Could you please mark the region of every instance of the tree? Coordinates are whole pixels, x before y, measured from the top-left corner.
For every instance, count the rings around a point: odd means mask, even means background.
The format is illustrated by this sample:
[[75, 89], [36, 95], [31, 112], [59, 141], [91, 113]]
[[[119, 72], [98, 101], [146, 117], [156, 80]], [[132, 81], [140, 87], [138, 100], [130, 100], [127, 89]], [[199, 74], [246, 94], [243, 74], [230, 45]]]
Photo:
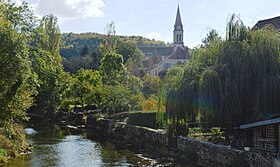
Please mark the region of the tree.
[[40, 27], [37, 29], [37, 33], [39, 33], [40, 34], [36, 36], [36, 42], [35, 40], [37, 47], [38, 47], [49, 52], [54, 60], [55, 65], [56, 67], [60, 67], [61, 65], [60, 46], [60, 40], [61, 36], [60, 31], [58, 26], [58, 22], [57, 18], [54, 15], [50, 14], [52, 15], [47, 15], [43, 17], [40, 23]]
[[202, 42], [205, 46], [209, 46], [210, 43], [216, 41], [221, 40], [221, 38], [216, 30], [212, 29], [213, 30], [210, 30], [206, 37], [206, 38], [203, 39]]
[[199, 107], [200, 112], [203, 117], [202, 120], [210, 122], [220, 122], [222, 118], [221, 115], [222, 117], [221, 111], [222, 113], [221, 107], [222, 85], [221, 80], [217, 72], [214, 71], [209, 69], [205, 71], [202, 75], [199, 86], [199, 103], [200, 109]]
[[34, 19], [33, 15], [30, 11], [26, 3], [24, 3], [21, 5], [17, 6], [13, 3], [4, 1], [0, 1], [0, 46], [1, 44], [0, 53], [0, 75], [1, 79], [0, 84], [0, 125], [7, 129], [12, 130], [14, 124], [19, 122], [23, 119], [27, 118], [25, 115], [25, 111], [30, 108], [34, 101], [34, 96], [36, 96], [36, 92], [35, 87], [37, 83], [36, 80], [36, 76], [31, 70], [31, 62], [28, 53], [29, 48], [27, 44], [29, 39], [30, 32], [34, 26]]
[[103, 78], [103, 83], [114, 86], [115, 85], [126, 82], [127, 76], [127, 72], [125, 67], [123, 63], [123, 59], [122, 55], [114, 53], [115, 52], [107, 52], [102, 58], [100, 64], [100, 72]]
[[140, 75], [140, 71], [143, 67], [143, 62], [142, 60], [144, 56], [141, 50], [137, 48], [135, 43], [124, 41], [126, 42], [120, 41], [118, 44], [117, 49], [117, 53], [123, 55], [124, 60], [124, 64], [129, 67], [128, 69], [130, 73], [136, 76], [138, 76]]
[[116, 35], [115, 25], [113, 21], [111, 23], [107, 24], [106, 31], [107, 29], [107, 35], [105, 40], [102, 44], [101, 42], [99, 49], [102, 55], [104, 55], [109, 52], [116, 52], [117, 48], [118, 37]]
[[9, 1], [11, 0], [5, 1], [7, 0], [2, 0], [0, 3], [1, 12], [5, 17], [8, 21], [9, 20], [13, 28], [14, 29], [19, 32], [24, 33], [28, 35], [30, 35], [34, 29], [36, 22], [34, 15], [35, 14], [31, 11], [26, 2], [22, 2], [22, 4], [20, 5], [16, 5], [15, 2]]
[[81, 105], [84, 110], [84, 106], [87, 105], [93, 105], [98, 106], [99, 101], [96, 96], [97, 95], [98, 97], [99, 93], [98, 95], [99, 92], [95, 91], [96, 88], [97, 90], [100, 85], [101, 87], [102, 82], [102, 78], [99, 72], [100, 71], [96, 71], [80, 69], [77, 74], [74, 78], [74, 82], [71, 88], [73, 98], [74, 96], [75, 101], [74, 102], [76, 107], [78, 101], [78, 104], [82, 104]]
[[41, 112], [45, 114], [52, 115], [52, 113], [58, 110], [61, 102], [63, 101], [64, 93], [65, 95], [66, 82], [65, 78], [68, 78], [66, 74], [64, 73], [61, 62], [61, 57], [59, 53], [60, 36], [60, 32], [58, 28], [57, 22], [57, 18], [53, 15], [48, 15], [43, 17], [38, 28], [34, 30], [33, 39], [33, 43], [34, 45], [31, 51], [31, 54], [33, 62], [33, 71], [37, 74], [40, 85], [38, 88], [38, 95], [36, 98], [36, 106], [33, 107], [33, 111]]
[[33, 97], [36, 93], [33, 86], [29, 84], [33, 83], [32, 79], [33, 75], [30, 68], [30, 62], [28, 54], [28, 48], [26, 44], [27, 40], [26, 36], [17, 32], [13, 27], [11, 22], [0, 16], [0, 42], [1, 46], [0, 51], [0, 79], [1, 77], [0, 86], [0, 114], [1, 124], [5, 124], [18, 121], [25, 118], [24, 111], [30, 107], [33, 103]]
[[160, 87], [160, 78], [157, 76], [145, 75], [143, 78], [143, 86], [142, 91], [145, 97], [148, 98], [152, 96], [153, 95], [158, 95]]
[[[166, 109], [171, 120], [175, 122], [185, 117], [190, 121], [206, 121], [213, 126], [222, 126], [229, 130], [244, 123], [261, 119], [268, 114], [276, 114], [280, 107], [279, 102], [280, 93], [276, 85], [279, 85], [279, 76], [280, 68], [279, 59], [280, 55], [279, 48], [280, 45], [279, 32], [270, 27], [259, 30], [251, 30], [245, 27], [239, 17], [232, 15], [227, 24], [227, 29], [226, 40], [214, 40], [216, 35], [214, 31], [210, 32], [205, 41], [210, 43], [205, 47], [197, 48], [193, 53], [193, 59], [185, 66], [183, 75], [178, 75], [178, 71], [172, 69], [168, 71], [163, 86], [163, 99], [166, 104]], [[230, 121], [231, 126], [227, 126]], [[177, 125], [174, 130], [177, 131]]]

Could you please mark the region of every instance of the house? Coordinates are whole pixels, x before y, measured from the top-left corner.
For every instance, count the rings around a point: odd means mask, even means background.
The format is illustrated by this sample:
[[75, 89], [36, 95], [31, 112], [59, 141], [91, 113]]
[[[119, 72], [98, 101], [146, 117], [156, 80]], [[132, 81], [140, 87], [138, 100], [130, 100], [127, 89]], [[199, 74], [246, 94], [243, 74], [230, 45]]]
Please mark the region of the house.
[[255, 122], [247, 124], [240, 125], [240, 128], [249, 132], [253, 132], [253, 138], [252, 136], [253, 142], [253, 150], [263, 155], [268, 156], [280, 157], [280, 134], [279, 136], [280, 128], [280, 116], [274, 117], [273, 116], [268, 119], [266, 119], [262, 121]]
[[147, 73], [151, 75], [157, 76], [164, 72], [169, 68], [176, 65], [184, 63], [188, 61], [189, 61], [189, 56], [188, 47], [184, 46], [184, 33], [183, 26], [181, 18], [179, 6], [178, 5], [175, 23], [173, 33], [173, 46], [169, 47], [142, 47], [140, 46], [138, 47], [144, 54], [145, 55], [143, 59], [143, 65]]
[[253, 29], [261, 29], [265, 27], [266, 26], [271, 25], [275, 28], [279, 30], [280, 28], [280, 16], [276, 17], [263, 20], [258, 21], [253, 27]]

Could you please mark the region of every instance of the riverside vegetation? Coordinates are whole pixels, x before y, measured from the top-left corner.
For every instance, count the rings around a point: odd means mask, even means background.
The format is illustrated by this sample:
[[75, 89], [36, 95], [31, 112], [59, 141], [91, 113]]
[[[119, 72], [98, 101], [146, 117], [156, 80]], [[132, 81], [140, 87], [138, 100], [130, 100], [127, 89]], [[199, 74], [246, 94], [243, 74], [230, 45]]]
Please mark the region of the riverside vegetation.
[[[191, 132], [201, 132], [190, 128], [189, 123], [199, 123], [206, 122], [214, 134], [222, 135], [219, 128], [211, 128], [216, 127], [231, 129], [235, 126], [258, 118], [265, 114], [273, 114], [279, 111], [280, 106], [279, 102], [280, 92], [277, 86], [280, 84], [279, 71], [280, 45], [279, 32], [270, 27], [260, 30], [255, 30], [245, 27], [240, 19], [233, 14], [228, 23], [226, 39], [221, 38], [214, 30], [210, 31], [207, 37], [203, 40], [203, 44], [192, 51], [191, 59], [189, 63], [169, 69], [163, 78], [146, 75], [142, 65], [143, 54], [136, 46], [135, 37], [120, 37], [115, 35], [114, 23], [107, 24], [108, 35], [96, 35], [98, 40], [79, 40], [76, 44], [72, 41], [80, 35], [70, 34], [61, 34], [58, 25], [58, 19], [53, 15], [46, 15], [41, 19], [37, 19], [26, 3], [18, 5], [10, 1], [0, 0], [0, 106], [0, 163], [6, 162], [9, 157], [13, 157], [20, 153], [29, 151], [30, 147], [23, 132], [22, 122], [28, 120], [26, 112], [43, 115], [51, 119], [54, 114], [60, 110], [72, 111], [78, 108], [85, 109], [99, 109], [102, 114], [110, 115], [124, 111], [157, 111], [157, 127], [164, 128], [175, 136], [181, 135], [186, 136]], [[147, 45], [165, 45], [163, 42], [144, 40]], [[87, 38], [93, 34], [82, 34], [83, 38]], [[61, 57], [61, 54], [67, 55], [71, 53], [71, 57]], [[226, 122], [231, 122], [230, 127]], [[213, 142], [216, 138], [210, 138]], [[222, 137], [218, 137], [219, 142]]]
[[[67, 40], [61, 41], [64, 36], [60, 32], [57, 18], [53, 15], [47, 15], [40, 19], [36, 18], [27, 3], [23, 2], [21, 6], [8, 0], [0, 0], [0, 41], [1, 45], [0, 52], [0, 117], [0, 163], [7, 162], [9, 157], [13, 157], [21, 153], [30, 151], [30, 147], [23, 132], [22, 123], [30, 118], [26, 117], [26, 112], [43, 115], [51, 120], [53, 114], [62, 109], [71, 111], [75, 108], [97, 108], [110, 114], [122, 111], [135, 110], [156, 110], [157, 94], [159, 87], [159, 77], [145, 76], [141, 78], [133, 75], [133, 68], [142, 69], [142, 54], [133, 41], [125, 41], [121, 40], [115, 35], [114, 24], [108, 24], [108, 34], [103, 36], [103, 41], [99, 47], [98, 52], [101, 57], [93, 61], [98, 63], [91, 69], [80, 68], [66, 73], [62, 64], [62, 58], [60, 55], [60, 45]], [[87, 52], [85, 48], [82, 55], [87, 56]]]

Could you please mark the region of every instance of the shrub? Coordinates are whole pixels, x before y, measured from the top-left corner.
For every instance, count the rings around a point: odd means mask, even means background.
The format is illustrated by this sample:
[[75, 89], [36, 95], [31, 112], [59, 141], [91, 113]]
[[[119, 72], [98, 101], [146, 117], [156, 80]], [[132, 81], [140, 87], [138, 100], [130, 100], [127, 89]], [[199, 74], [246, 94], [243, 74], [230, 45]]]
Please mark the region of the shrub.
[[7, 163], [8, 157], [7, 151], [1, 148], [0, 149], [0, 165], [3, 163]]
[[141, 126], [152, 128], [155, 128], [156, 126], [156, 112], [129, 112], [128, 114], [128, 118], [127, 123], [132, 125]]

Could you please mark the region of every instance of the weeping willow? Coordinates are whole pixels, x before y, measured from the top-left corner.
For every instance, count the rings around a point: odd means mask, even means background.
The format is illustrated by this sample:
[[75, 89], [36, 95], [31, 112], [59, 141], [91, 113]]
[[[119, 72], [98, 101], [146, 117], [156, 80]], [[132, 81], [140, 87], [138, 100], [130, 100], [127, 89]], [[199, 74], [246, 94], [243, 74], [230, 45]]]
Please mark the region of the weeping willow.
[[280, 34], [273, 28], [269, 27], [259, 30], [252, 30], [244, 26], [242, 21], [236, 15], [232, 15], [227, 24], [227, 34], [225, 40], [217, 40], [213, 41], [206, 47], [202, 47], [195, 50], [192, 56], [193, 58], [183, 69], [182, 77], [177, 77], [177, 81], [176, 89], [166, 89], [166, 108], [169, 118], [175, 122], [183, 118], [187, 122], [197, 122], [197, 115], [201, 115], [201, 121], [208, 122], [213, 126], [226, 126], [228, 122], [235, 126], [239, 126], [240, 124], [259, 120], [266, 115], [279, 113], [280, 109], [280, 91], [279, 87], [280, 83]]

